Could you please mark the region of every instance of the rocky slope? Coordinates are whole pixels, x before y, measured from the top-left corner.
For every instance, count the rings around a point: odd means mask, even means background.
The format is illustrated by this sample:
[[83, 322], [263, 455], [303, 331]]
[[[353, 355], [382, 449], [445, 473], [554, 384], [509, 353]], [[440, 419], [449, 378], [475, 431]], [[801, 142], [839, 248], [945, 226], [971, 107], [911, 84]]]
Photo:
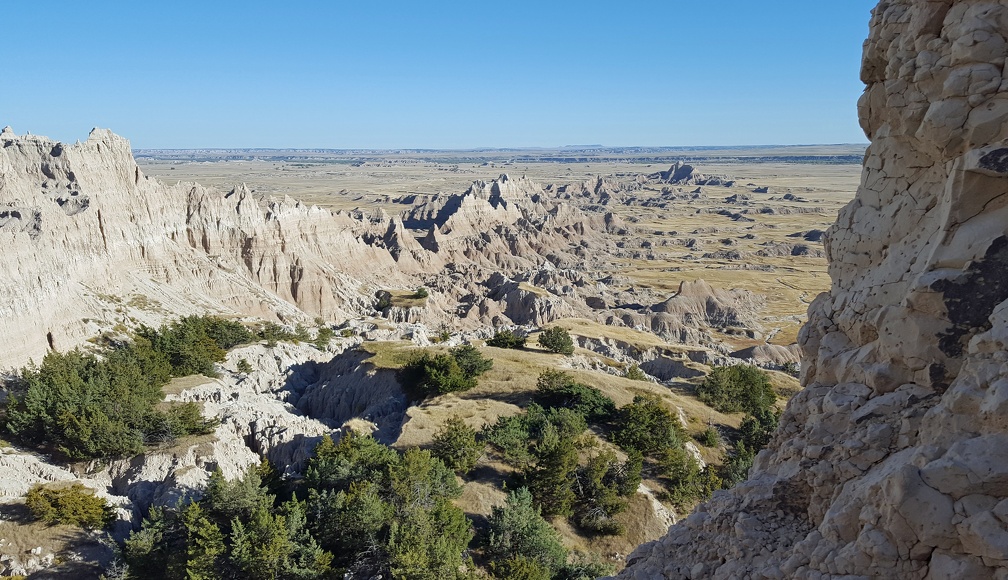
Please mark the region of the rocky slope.
[[1008, 1], [884, 0], [874, 9], [861, 74], [867, 88], [859, 103], [860, 122], [870, 140], [857, 198], [842, 211], [826, 239], [833, 287], [814, 301], [801, 336], [804, 390], [791, 401], [770, 447], [759, 455], [747, 482], [717, 495], [658, 541], [639, 548], [621, 578], [825, 578], [829, 577], [1004, 578], [1008, 572], [1008, 271], [1008, 82], [1003, 76], [1008, 34]]

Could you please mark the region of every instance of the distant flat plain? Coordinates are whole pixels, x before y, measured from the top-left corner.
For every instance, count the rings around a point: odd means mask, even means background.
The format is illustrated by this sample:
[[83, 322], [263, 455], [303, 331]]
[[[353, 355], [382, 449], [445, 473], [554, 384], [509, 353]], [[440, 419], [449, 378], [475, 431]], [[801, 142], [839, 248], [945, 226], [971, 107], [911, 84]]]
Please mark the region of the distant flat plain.
[[[227, 191], [244, 182], [256, 197], [285, 196], [335, 210], [384, 210], [393, 215], [408, 207], [396, 200], [411, 194], [429, 195], [463, 193], [474, 180], [490, 181], [505, 173], [513, 177], [525, 176], [545, 186], [594, 182], [600, 177], [617, 184], [627, 184], [663, 170], [679, 160], [691, 164], [702, 174], [725, 175], [736, 181], [732, 187], [703, 186], [700, 201], [640, 205], [641, 200], [660, 198], [666, 186], [651, 182], [626, 195], [637, 200], [633, 203], [613, 202], [590, 210], [613, 212], [632, 224], [636, 232], [624, 243], [640, 245], [641, 252], [613, 257], [611, 270], [626, 276], [632, 283], [671, 295], [682, 281], [702, 278], [720, 288], [745, 288], [768, 296], [763, 321], [771, 343], [794, 343], [810, 300], [830, 286], [824, 256], [756, 254], [772, 245], [802, 242], [797, 233], [827, 229], [835, 220], [839, 209], [853, 198], [859, 184], [865, 144], [748, 147], [628, 147], [620, 148], [572, 147], [557, 149], [486, 149], [466, 151], [405, 150], [233, 149], [175, 150], [135, 150], [141, 170], [168, 183], [193, 181]], [[747, 345], [747, 340], [735, 336], [723, 338], [739, 349]], [[717, 213], [722, 210], [746, 214], [742, 220]], [[696, 239], [694, 249], [669, 241]], [[676, 188], [684, 193], [695, 191], [695, 185]], [[802, 199], [784, 199], [785, 193]], [[807, 245], [821, 250], [820, 242]], [[766, 187], [766, 194], [753, 191]]]

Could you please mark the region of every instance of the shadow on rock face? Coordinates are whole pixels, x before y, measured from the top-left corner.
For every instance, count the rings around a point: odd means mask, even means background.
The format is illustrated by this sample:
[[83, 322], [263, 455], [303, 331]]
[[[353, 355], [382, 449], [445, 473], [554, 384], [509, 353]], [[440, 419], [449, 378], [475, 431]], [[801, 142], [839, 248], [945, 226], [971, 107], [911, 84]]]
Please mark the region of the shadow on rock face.
[[400, 434], [408, 402], [393, 370], [379, 368], [367, 361], [372, 355], [364, 351], [356, 350], [338, 355], [327, 363], [307, 362], [293, 365], [284, 388], [289, 391], [288, 400], [300, 411], [310, 417], [324, 422], [334, 428], [340, 427], [348, 420], [358, 418], [373, 423], [376, 427], [375, 438], [386, 445], [394, 442]]

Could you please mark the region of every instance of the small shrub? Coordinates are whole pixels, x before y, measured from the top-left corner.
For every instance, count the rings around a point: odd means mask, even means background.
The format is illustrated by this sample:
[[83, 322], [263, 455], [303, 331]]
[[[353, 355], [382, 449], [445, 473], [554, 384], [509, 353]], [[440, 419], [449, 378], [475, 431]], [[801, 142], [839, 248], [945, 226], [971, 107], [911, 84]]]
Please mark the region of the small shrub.
[[744, 416], [739, 428], [739, 442], [755, 453], [767, 446], [779, 422], [779, 413], [772, 409], [763, 409], [753, 414]]
[[600, 559], [596, 554], [589, 557], [579, 553], [575, 553], [570, 562], [566, 564], [554, 575], [553, 580], [594, 580], [598, 578], [610, 576], [614, 574], [616, 570], [614, 565], [605, 561]]
[[477, 432], [466, 424], [460, 417], [454, 416], [444, 423], [435, 434], [433, 438], [432, 452], [434, 456], [440, 459], [450, 468], [463, 475], [471, 471], [482, 454], [485, 447], [484, 443], [477, 439]]
[[494, 336], [487, 341], [486, 345], [500, 348], [515, 349], [519, 349], [524, 348], [527, 338], [524, 334], [520, 334], [506, 328], [505, 330], [497, 331]]
[[440, 353], [436, 354], [424, 353], [409, 361], [403, 368], [400, 375], [404, 378], [404, 386], [413, 393], [415, 397], [419, 398], [452, 392], [468, 390], [476, 386], [476, 379], [469, 378], [464, 375], [455, 358], [448, 354]]
[[437, 337], [439, 342], [444, 342], [448, 341], [451, 337], [451, 333], [450, 329], [447, 324], [443, 323], [439, 326]]
[[324, 325], [318, 327], [316, 337], [313, 343], [316, 348], [320, 350], [324, 350], [327, 349], [334, 335], [334, 331], [328, 326]]
[[242, 374], [248, 374], [252, 372], [253, 368], [246, 358], [242, 358], [237, 362], [236, 367], [237, 371]]
[[555, 326], [542, 331], [538, 338], [538, 344], [549, 351], [565, 355], [572, 355], [574, 350], [573, 341], [568, 331], [558, 326]]
[[343, 338], [349, 338], [354, 336], [355, 335], [355, 331], [351, 328], [345, 328], [340, 330], [340, 336]]
[[273, 347], [280, 341], [294, 341], [297, 337], [292, 333], [282, 326], [273, 322], [268, 321], [260, 323], [256, 329], [255, 333], [261, 340], [265, 340], [268, 346]]
[[647, 455], [659, 454], [667, 448], [681, 445], [683, 434], [678, 421], [656, 395], [637, 395], [631, 404], [620, 409], [616, 427], [612, 436], [613, 442], [628, 450], [635, 450]]
[[484, 373], [492, 368], [493, 364], [493, 360], [482, 356], [478, 349], [471, 345], [467, 344], [451, 349], [451, 355], [455, 359], [465, 375], [474, 378]]
[[647, 381], [648, 379], [647, 375], [643, 372], [637, 364], [634, 364], [627, 368], [624, 376], [629, 379], [633, 380], [642, 381]]
[[412, 297], [418, 299], [423, 299], [429, 297], [429, 292], [427, 288], [421, 286], [416, 289]]
[[776, 401], [776, 396], [766, 373], [755, 367], [747, 365], [731, 365], [733, 366], [716, 367], [709, 373], [702, 384], [697, 387], [697, 396], [706, 404], [723, 413], [731, 413], [743, 411], [752, 414], [771, 408]]
[[26, 504], [34, 519], [38, 520], [50, 525], [62, 524], [94, 529], [106, 527], [115, 519], [114, 511], [104, 498], [97, 497], [92, 490], [80, 484], [75, 484], [65, 488], [53, 488], [36, 485], [31, 488], [25, 497]]
[[720, 474], [725, 488], [729, 488], [747, 479], [749, 471], [755, 459], [755, 453], [747, 448], [743, 443], [739, 443], [723, 464]]
[[465, 345], [451, 350], [447, 353], [434, 353], [424, 352], [411, 359], [400, 372], [401, 383], [418, 398], [453, 392], [469, 390], [477, 385], [477, 377], [492, 367], [493, 361], [482, 356], [476, 348], [470, 345]]
[[295, 327], [293, 338], [295, 343], [308, 342], [310, 341], [310, 334], [308, 328], [299, 322]]
[[670, 447], [665, 452], [661, 460], [661, 468], [668, 481], [668, 491], [670, 500], [678, 510], [685, 511], [691, 508], [694, 503], [708, 499], [715, 490], [721, 488], [723, 484], [722, 478], [710, 467], [700, 469], [699, 465], [693, 456], [682, 447]]
[[537, 381], [537, 389], [536, 400], [545, 407], [567, 408], [579, 413], [589, 422], [606, 422], [610, 420], [616, 411], [614, 401], [595, 388], [575, 382], [572, 376], [564, 371], [552, 370], [547, 370], [541, 373]]
[[553, 576], [549, 569], [533, 559], [520, 555], [516, 555], [503, 560], [494, 561], [490, 563], [490, 568], [493, 578], [501, 580], [551, 580]]
[[781, 371], [785, 373], [794, 377], [798, 377], [800, 373], [800, 366], [793, 362], [788, 362], [782, 365]]
[[633, 455], [624, 463], [617, 462], [615, 454], [611, 451], [607, 450], [590, 457], [586, 465], [580, 466], [575, 473], [576, 483], [574, 489], [577, 496], [572, 522], [580, 528], [590, 533], [605, 535], [616, 535], [624, 533], [623, 527], [612, 518], [627, 508], [628, 502], [626, 498], [635, 493], [640, 482], [642, 462], [640, 454]]
[[380, 290], [375, 292], [375, 309], [380, 312], [382, 312], [392, 306], [392, 297], [391, 293], [385, 290]]
[[[511, 569], [512, 564], [505, 564], [506, 560], [521, 558], [533, 561], [537, 564], [536, 568], [545, 569], [550, 575], [559, 569], [565, 562], [567, 553], [556, 530], [543, 518], [539, 510], [534, 506], [532, 495], [526, 487], [509, 493], [504, 505], [494, 507], [488, 519], [488, 536], [486, 553], [490, 559], [501, 562], [501, 566]], [[522, 564], [513, 566], [527, 571], [528, 567]]]
[[712, 426], [708, 426], [706, 429], [696, 436], [696, 440], [705, 446], [713, 448], [718, 446], [720, 442], [720, 437], [717, 429]]

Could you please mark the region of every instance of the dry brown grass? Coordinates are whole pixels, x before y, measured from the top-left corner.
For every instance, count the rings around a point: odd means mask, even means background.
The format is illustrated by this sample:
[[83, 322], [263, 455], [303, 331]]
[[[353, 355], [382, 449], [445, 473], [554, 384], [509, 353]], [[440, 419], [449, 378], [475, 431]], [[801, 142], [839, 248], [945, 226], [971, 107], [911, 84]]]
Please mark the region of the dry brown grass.
[[216, 382], [216, 379], [202, 375], [188, 375], [190, 376], [172, 378], [167, 384], [162, 387], [163, 392], [167, 395], [177, 395], [186, 390], [209, 384]]
[[[29, 512], [22, 501], [0, 504], [0, 554], [9, 554], [23, 563], [32, 557], [31, 550], [41, 546], [42, 552], [41, 557], [52, 552], [62, 564], [36, 575], [39, 577], [54, 578], [97, 578], [101, 572], [100, 562], [110, 556], [106, 548], [101, 545], [96, 536], [77, 527], [64, 525], [47, 525], [40, 522], [33, 522]], [[71, 553], [75, 554], [75, 558], [66, 558]]]
[[565, 518], [552, 518], [551, 523], [560, 533], [567, 548], [585, 554], [601, 556], [619, 570], [623, 568], [625, 557], [639, 545], [662, 537], [668, 530], [659, 524], [649, 499], [641, 494], [636, 494], [630, 498], [627, 510], [615, 516], [615, 520], [624, 526], [625, 531], [622, 535], [604, 536], [586, 536]]
[[417, 297], [415, 290], [389, 290], [391, 297], [391, 305], [397, 307], [404, 308], [423, 307], [427, 301], [426, 297]]

